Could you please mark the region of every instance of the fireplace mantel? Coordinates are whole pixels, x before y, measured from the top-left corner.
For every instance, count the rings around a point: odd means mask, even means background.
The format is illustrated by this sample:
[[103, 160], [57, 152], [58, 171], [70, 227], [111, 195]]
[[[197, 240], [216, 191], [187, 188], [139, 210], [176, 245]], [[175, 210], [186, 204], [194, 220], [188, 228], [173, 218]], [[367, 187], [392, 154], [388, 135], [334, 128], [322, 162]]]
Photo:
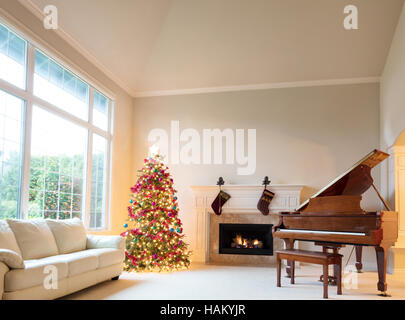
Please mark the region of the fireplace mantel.
[[[210, 215], [214, 214], [211, 205], [219, 191], [219, 187], [215, 185], [207, 185], [203, 186], [191, 186], [194, 196], [194, 211], [197, 216], [196, 223], [196, 238], [195, 245], [193, 249], [193, 260], [196, 261], [208, 262], [209, 258], [209, 243]], [[257, 208], [257, 204], [263, 191], [264, 187], [259, 185], [223, 185], [221, 189], [231, 195], [231, 199], [224, 205], [222, 214], [232, 213], [233, 214], [257, 214], [261, 215]], [[272, 184], [267, 188], [276, 194], [269, 206], [271, 216], [282, 211], [289, 211], [293, 210], [299, 205], [300, 201], [301, 192], [305, 185], [277, 184]]]

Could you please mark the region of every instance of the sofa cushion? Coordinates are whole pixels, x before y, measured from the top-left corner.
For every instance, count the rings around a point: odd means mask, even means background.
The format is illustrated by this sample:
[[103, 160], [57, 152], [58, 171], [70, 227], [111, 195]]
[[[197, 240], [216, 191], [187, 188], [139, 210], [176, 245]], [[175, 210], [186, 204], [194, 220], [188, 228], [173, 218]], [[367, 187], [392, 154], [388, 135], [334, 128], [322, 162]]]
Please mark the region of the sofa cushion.
[[63, 254], [75, 252], [87, 249], [86, 248], [87, 237], [85, 228], [82, 222], [79, 218], [60, 220], [45, 220], [51, 230], [55, 239], [58, 248], [59, 254]]
[[50, 273], [49, 272], [45, 273], [45, 267], [49, 265], [55, 266], [57, 271], [57, 279], [61, 280], [67, 277], [68, 273], [68, 266], [67, 262], [57, 258], [59, 256], [54, 256], [41, 259], [33, 260], [25, 260], [25, 269], [13, 269], [5, 274], [5, 292], [10, 292], [24, 289], [29, 288], [40, 285], [43, 285], [46, 277], [49, 277]]
[[21, 251], [18, 245], [17, 241], [13, 232], [6, 220], [0, 220], [0, 249], [6, 249], [11, 250], [21, 255]]
[[109, 248], [120, 249], [124, 249], [125, 247], [125, 238], [119, 235], [87, 235], [87, 249]]
[[105, 248], [103, 249], [93, 249], [88, 251], [93, 251], [93, 254], [96, 254], [98, 257], [98, 261], [99, 261], [98, 265], [98, 269], [121, 263], [124, 261], [125, 254], [123, 250], [116, 249], [110, 248]]
[[8, 219], [7, 221], [15, 236], [24, 260], [39, 259], [44, 257], [53, 256], [58, 254], [58, 250], [55, 239], [49, 227], [44, 219], [38, 219], [22, 220]]
[[83, 250], [85, 251], [80, 251], [68, 254], [60, 255], [54, 258], [60, 261], [65, 261], [68, 265], [68, 277], [70, 277], [83, 273], [94, 270], [98, 269], [98, 257], [90, 250]]
[[0, 261], [6, 264], [9, 268], [18, 269], [24, 269], [25, 265], [21, 255], [20, 255], [14, 251], [7, 249], [0, 249]]

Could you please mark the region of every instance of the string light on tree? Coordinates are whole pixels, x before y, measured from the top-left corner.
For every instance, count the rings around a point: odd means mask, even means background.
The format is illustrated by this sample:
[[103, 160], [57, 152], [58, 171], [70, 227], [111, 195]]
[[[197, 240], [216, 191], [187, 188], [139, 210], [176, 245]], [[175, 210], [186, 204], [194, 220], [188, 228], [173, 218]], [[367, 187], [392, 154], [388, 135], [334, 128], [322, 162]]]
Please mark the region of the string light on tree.
[[188, 268], [190, 264], [190, 253], [184, 239], [182, 223], [178, 216], [178, 206], [176, 192], [173, 187], [173, 180], [156, 147], [151, 147], [150, 151], [151, 157], [144, 160], [144, 164], [137, 182], [131, 189], [132, 194], [128, 205], [128, 218], [124, 225], [127, 230], [120, 235], [126, 238], [126, 246], [124, 270], [129, 271], [169, 271]]

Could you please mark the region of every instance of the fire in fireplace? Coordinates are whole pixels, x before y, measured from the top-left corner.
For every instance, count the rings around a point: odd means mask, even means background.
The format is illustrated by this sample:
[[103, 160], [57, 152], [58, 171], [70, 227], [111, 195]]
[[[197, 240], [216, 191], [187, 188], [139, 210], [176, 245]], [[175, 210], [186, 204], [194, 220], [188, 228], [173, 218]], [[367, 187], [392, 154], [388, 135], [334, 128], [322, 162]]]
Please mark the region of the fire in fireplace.
[[236, 254], [259, 255], [273, 255], [273, 249], [272, 226], [271, 224], [219, 224], [219, 254]]
[[231, 247], [234, 248], [259, 248], [259, 249], [263, 248], [263, 241], [258, 240], [257, 238], [252, 240], [252, 239], [243, 238], [241, 234], [237, 234], [235, 238], [232, 239]]

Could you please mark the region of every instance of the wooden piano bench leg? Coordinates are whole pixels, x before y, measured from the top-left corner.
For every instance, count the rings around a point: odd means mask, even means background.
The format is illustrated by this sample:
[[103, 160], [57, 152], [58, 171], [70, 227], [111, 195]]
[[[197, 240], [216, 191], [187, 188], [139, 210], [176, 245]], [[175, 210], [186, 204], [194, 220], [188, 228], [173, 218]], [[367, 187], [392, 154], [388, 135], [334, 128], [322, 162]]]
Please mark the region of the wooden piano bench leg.
[[341, 257], [338, 261], [338, 262], [336, 265], [335, 271], [336, 273], [337, 291], [338, 296], [339, 295], [342, 295], [342, 260]]
[[281, 287], [281, 258], [280, 260], [278, 253], [277, 255], [277, 259], [276, 257], [277, 261], [277, 287]]
[[291, 276], [291, 280], [290, 282], [291, 284], [295, 284], [295, 261], [293, 260], [291, 260], [290, 263]]
[[328, 297], [328, 264], [326, 263], [324, 264], [323, 265], [323, 298], [327, 299]]

